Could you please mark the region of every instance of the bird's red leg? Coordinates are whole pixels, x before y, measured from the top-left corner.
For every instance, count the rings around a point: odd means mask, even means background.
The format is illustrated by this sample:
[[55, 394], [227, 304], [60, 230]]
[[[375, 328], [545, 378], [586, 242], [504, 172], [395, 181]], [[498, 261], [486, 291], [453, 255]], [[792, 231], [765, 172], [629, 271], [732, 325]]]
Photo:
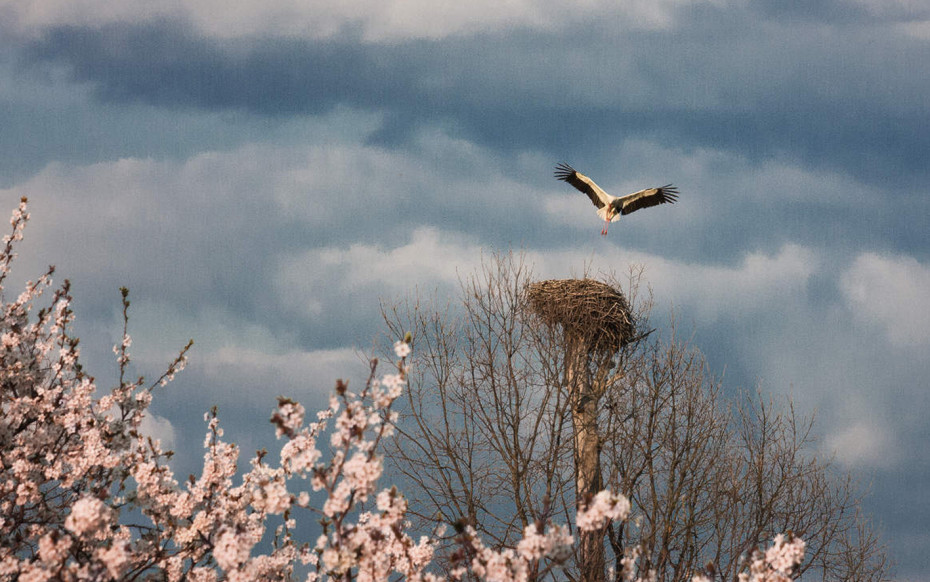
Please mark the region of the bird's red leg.
[[601, 233], [602, 235], [606, 236], [608, 232], [609, 225], [612, 219], [616, 214], [612, 206], [609, 206], [605, 213], [605, 225]]

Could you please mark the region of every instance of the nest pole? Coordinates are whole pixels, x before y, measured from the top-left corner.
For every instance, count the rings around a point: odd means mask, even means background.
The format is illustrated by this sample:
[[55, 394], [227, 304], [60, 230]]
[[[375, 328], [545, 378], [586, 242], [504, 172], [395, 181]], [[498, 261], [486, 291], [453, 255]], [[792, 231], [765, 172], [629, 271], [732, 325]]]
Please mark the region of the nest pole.
[[[626, 299], [621, 292], [605, 283], [591, 279], [565, 279], [536, 282], [527, 287], [527, 296], [530, 307], [548, 326], [561, 328], [564, 339], [564, 386], [568, 393], [572, 411], [576, 491], [576, 500], [580, 506], [603, 487], [600, 460], [600, 437], [597, 424], [598, 403], [606, 388], [603, 383], [593, 380], [603, 375], [591, 373], [592, 366], [597, 371], [633, 338], [635, 329]], [[581, 533], [580, 560], [581, 579], [586, 582], [602, 582], [605, 578], [606, 558], [603, 543], [603, 532]]]

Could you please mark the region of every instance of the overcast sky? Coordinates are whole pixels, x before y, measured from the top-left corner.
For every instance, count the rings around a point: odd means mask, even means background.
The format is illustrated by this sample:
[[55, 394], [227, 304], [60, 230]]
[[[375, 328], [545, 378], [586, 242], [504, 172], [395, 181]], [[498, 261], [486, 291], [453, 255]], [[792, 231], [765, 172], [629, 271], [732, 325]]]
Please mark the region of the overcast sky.
[[[446, 295], [492, 251], [523, 250], [540, 277], [567, 277], [589, 269], [624, 273], [632, 262], [642, 264], [664, 312], [673, 307], [730, 390], [760, 386], [769, 394], [792, 397], [802, 413], [818, 415], [822, 450], [873, 490], [867, 507], [884, 530], [901, 580], [930, 581], [930, 240], [930, 5], [924, 0], [588, 0], [575, 4], [549, 0], [438, 2], [434, 0], [126, 0], [0, 0], [0, 200], [8, 213], [22, 195], [30, 197], [32, 217], [14, 274], [32, 279], [49, 263], [71, 281], [86, 364], [105, 386], [115, 375], [111, 348], [120, 335], [119, 286], [131, 288], [133, 351], [138, 371], [154, 378], [190, 336], [196, 343], [188, 370], [155, 402], [153, 430], [173, 441], [184, 465], [200, 458], [204, 411], [218, 403], [227, 434], [249, 453], [271, 436], [267, 419], [277, 394], [290, 394], [318, 407], [338, 376], [360, 377], [379, 326], [379, 304], [418, 290]], [[602, 237], [595, 210], [586, 197], [551, 177], [558, 161], [567, 161], [616, 195], [673, 181], [681, 191], [679, 203], [629, 215]]]

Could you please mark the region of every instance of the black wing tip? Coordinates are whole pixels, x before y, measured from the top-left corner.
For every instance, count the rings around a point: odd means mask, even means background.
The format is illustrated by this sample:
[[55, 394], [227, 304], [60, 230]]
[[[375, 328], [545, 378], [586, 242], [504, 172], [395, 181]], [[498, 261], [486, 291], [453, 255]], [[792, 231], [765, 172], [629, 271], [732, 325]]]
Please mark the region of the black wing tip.
[[575, 173], [574, 168], [565, 162], [561, 162], [556, 165], [556, 169], [553, 175], [558, 179], [564, 181], [568, 181]]
[[668, 184], [657, 188], [667, 203], [673, 203], [678, 200], [679, 193], [678, 189], [672, 184]]

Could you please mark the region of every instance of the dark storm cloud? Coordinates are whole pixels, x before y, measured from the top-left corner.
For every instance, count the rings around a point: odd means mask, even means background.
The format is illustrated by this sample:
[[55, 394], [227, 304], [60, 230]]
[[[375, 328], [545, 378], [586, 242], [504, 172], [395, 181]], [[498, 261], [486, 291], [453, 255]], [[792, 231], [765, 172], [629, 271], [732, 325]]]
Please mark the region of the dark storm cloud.
[[765, 17], [803, 22], [817, 22], [833, 24], [847, 24], [862, 23], [872, 25], [882, 22], [901, 22], [927, 17], [930, 13], [930, 7], [918, 7], [916, 3], [879, 1], [871, 3], [871, 10], [868, 1], [859, 2], [846, 0], [751, 0], [748, 5], [750, 9]]
[[868, 15], [864, 10], [841, 0], [755, 0], [750, 3], [752, 7], [768, 17], [792, 19], [797, 20], [812, 21], [847, 22], [856, 21]]
[[220, 43], [196, 37], [184, 29], [164, 24], [152, 26], [117, 24], [99, 28], [63, 27], [52, 30], [27, 52], [32, 61], [62, 61], [71, 66], [75, 80], [95, 83], [100, 98], [106, 101], [138, 101], [164, 106], [210, 109], [238, 108], [265, 114], [320, 113], [345, 100], [348, 95], [368, 95], [373, 85], [383, 83], [387, 76], [369, 50], [350, 44], [270, 41], [246, 50], [238, 50]]
[[[930, 111], [923, 96], [930, 90], [930, 73], [914, 63], [930, 62], [930, 43], [878, 26], [867, 26], [861, 18], [847, 17], [845, 25], [820, 21], [785, 22], [784, 14], [752, 25], [743, 11], [704, 11], [683, 27], [661, 31], [613, 31], [608, 23], [590, 26], [585, 35], [521, 31], [444, 39], [366, 45], [349, 34], [330, 40], [257, 40], [232, 43], [201, 38], [180, 26], [111, 25], [98, 28], [63, 27], [51, 31], [27, 51], [29, 63], [51, 62], [67, 64], [75, 80], [93, 84], [100, 99], [112, 102], [135, 101], [162, 106], [211, 110], [236, 109], [269, 116], [323, 113], [340, 104], [384, 113], [384, 127], [371, 139], [380, 144], [396, 144], [407, 139], [415, 128], [432, 123], [498, 150], [574, 151], [589, 157], [601, 155], [601, 145], [635, 137], [654, 137], [686, 147], [708, 147], [736, 152], [750, 159], [780, 157], [810, 166], [836, 168], [874, 184], [906, 173], [927, 178], [926, 155], [930, 150]], [[834, 3], [821, 3], [824, 19], [834, 11]], [[763, 1], [752, 8], [766, 14], [771, 6]]]

